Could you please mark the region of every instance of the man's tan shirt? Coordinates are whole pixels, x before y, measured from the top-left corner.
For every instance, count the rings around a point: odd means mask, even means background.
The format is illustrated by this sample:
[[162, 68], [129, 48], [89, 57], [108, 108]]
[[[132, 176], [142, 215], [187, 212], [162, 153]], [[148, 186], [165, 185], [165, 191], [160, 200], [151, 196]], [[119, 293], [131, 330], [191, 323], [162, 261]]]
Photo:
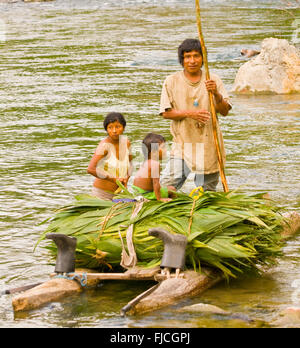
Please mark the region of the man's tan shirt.
[[[171, 156], [179, 158], [183, 158], [188, 166], [193, 172], [201, 174], [208, 174], [218, 172], [219, 169], [211, 119], [204, 125], [201, 123], [190, 118], [186, 118], [179, 121], [172, 120], [170, 130], [173, 137]], [[204, 109], [210, 112], [209, 96], [205, 84], [206, 77], [203, 70], [201, 80], [195, 84], [186, 78], [182, 70], [168, 76], [164, 82], [162, 90], [160, 108], [160, 115], [169, 109], [182, 110], [187, 110]], [[220, 78], [215, 74], [211, 74], [210, 78], [216, 82], [218, 92], [222, 95], [225, 100], [230, 104], [228, 94]], [[219, 141], [225, 165], [225, 152], [222, 134], [218, 126]]]

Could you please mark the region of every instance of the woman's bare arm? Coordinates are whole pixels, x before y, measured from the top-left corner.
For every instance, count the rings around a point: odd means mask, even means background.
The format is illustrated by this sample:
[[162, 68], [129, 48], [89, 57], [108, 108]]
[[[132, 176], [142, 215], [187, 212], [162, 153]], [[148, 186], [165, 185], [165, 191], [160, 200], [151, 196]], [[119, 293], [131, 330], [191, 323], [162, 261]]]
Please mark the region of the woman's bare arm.
[[107, 156], [108, 151], [104, 149], [103, 154], [100, 155], [95, 152], [89, 164], [87, 169], [87, 173], [92, 175], [96, 178], [100, 179], [104, 179], [110, 181], [114, 183], [116, 183], [116, 178], [109, 177], [109, 175], [104, 171], [99, 169], [99, 167], [97, 170], [97, 163]]

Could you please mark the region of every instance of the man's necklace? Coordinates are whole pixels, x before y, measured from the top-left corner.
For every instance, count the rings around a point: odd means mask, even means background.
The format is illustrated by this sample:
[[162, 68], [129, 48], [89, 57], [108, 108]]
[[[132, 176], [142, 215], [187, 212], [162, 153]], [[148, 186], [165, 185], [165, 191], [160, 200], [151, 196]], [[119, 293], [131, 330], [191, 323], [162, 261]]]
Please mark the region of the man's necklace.
[[[193, 95], [192, 93], [193, 105], [196, 108], [200, 107], [199, 106], [199, 93], [201, 86], [201, 81], [199, 81], [199, 85], [197, 87], [193, 87]], [[198, 129], [203, 127], [203, 124], [199, 123], [201, 122], [196, 122], [196, 124], [195, 125], [197, 129], [198, 127]]]
[[202, 74], [201, 72], [200, 78], [195, 84], [197, 83], [198, 84], [197, 87], [193, 87], [193, 95], [192, 93], [193, 105], [195, 107], [199, 107], [199, 97], [197, 96], [199, 93], [199, 91], [201, 87]]
[[200, 88], [201, 88], [201, 83], [199, 83], [199, 86], [193, 88], [194, 90], [192, 96], [193, 102], [193, 106], [195, 107], [199, 107], [199, 96], [198, 96]]
[[[201, 87], [202, 73], [201, 74], [199, 81], [197, 82], [198, 86], [197, 87], [193, 87], [193, 90], [191, 98], [193, 99], [193, 106], [196, 108], [200, 107], [199, 106], [199, 92]], [[203, 126], [204, 125], [199, 122], [196, 122], [195, 126], [197, 127], [195, 128], [202, 128]]]

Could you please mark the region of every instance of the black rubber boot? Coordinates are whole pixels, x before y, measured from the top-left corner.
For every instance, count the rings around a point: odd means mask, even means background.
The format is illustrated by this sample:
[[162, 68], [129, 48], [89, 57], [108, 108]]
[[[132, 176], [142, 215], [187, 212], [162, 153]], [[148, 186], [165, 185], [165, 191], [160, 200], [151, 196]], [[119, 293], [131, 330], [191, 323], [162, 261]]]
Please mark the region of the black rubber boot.
[[75, 252], [77, 243], [77, 239], [74, 237], [70, 237], [63, 234], [59, 234], [51, 233], [46, 235], [46, 238], [53, 240], [57, 247], [57, 256], [55, 270], [56, 273], [70, 273], [75, 271]]
[[162, 239], [164, 246], [164, 251], [160, 267], [172, 268], [179, 269], [183, 270], [185, 265], [185, 253], [187, 242], [186, 236], [179, 234], [172, 234], [165, 230], [160, 228], [153, 228], [148, 230], [148, 235], [156, 237]]

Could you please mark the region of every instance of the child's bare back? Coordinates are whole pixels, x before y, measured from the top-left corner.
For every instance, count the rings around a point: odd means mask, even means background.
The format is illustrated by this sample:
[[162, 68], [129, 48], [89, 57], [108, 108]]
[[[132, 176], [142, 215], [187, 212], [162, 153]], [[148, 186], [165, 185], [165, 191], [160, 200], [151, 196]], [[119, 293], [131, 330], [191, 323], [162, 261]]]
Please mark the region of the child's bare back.
[[134, 181], [134, 185], [139, 187], [147, 191], [152, 191], [154, 190], [153, 183], [153, 178], [160, 178], [160, 163], [157, 161], [150, 159], [148, 159], [142, 164], [135, 177]]
[[172, 200], [168, 196], [168, 188], [162, 188], [160, 184], [160, 162], [164, 157], [166, 152], [165, 145], [165, 139], [161, 135], [150, 133], [143, 139], [143, 151], [145, 159], [144, 163], [142, 164], [135, 177], [133, 184], [135, 187], [141, 190], [146, 194], [153, 193], [150, 199], [155, 199], [166, 202]]

